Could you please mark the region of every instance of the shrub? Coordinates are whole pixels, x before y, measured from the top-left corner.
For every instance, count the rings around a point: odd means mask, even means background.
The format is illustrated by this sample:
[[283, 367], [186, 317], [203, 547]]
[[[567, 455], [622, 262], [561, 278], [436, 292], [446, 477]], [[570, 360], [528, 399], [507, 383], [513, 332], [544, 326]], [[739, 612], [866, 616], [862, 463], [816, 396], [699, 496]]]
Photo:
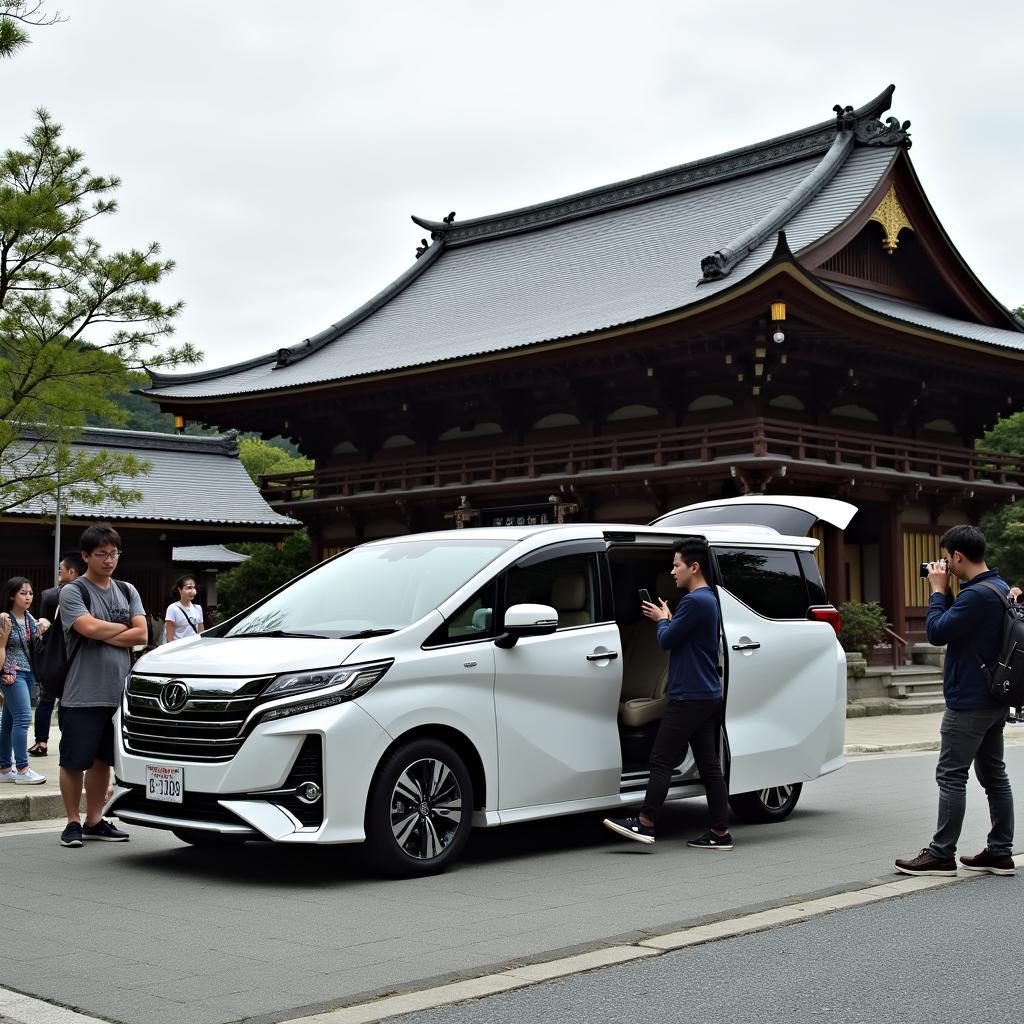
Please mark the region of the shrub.
[[877, 602], [845, 602], [839, 609], [842, 621], [842, 627], [839, 637], [842, 647], [849, 652], [859, 652], [866, 658], [870, 655], [871, 651], [881, 643], [885, 636], [886, 622], [883, 609]]

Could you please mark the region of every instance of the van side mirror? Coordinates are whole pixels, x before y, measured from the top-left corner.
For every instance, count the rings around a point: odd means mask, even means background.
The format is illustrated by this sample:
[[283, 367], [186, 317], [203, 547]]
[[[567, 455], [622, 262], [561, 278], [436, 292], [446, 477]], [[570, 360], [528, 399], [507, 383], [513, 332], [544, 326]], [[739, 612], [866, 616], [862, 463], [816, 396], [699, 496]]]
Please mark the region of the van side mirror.
[[494, 641], [498, 648], [511, 649], [521, 637], [548, 635], [554, 633], [558, 627], [558, 615], [556, 610], [549, 605], [523, 603], [511, 606], [506, 610], [504, 618], [504, 632]]

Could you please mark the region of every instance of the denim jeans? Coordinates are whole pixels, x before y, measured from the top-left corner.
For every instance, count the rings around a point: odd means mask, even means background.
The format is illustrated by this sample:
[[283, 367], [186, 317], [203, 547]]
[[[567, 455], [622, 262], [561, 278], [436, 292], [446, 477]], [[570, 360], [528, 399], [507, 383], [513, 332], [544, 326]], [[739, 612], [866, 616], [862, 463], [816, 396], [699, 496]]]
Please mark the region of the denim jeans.
[[667, 704], [650, 756], [650, 775], [641, 814], [655, 822], [668, 792], [673, 769], [680, 764], [688, 747], [692, 749], [707, 795], [711, 828], [726, 830], [728, 826], [728, 796], [718, 752], [723, 701], [719, 699], [671, 701]]
[[35, 681], [31, 672], [18, 672], [12, 685], [3, 685], [4, 702], [2, 714], [0, 714], [0, 769], [8, 770], [14, 762], [19, 770], [28, 766], [28, 731], [32, 720], [31, 701], [31, 694], [35, 687]]
[[1014, 827], [1014, 806], [1010, 784], [1005, 770], [1003, 731], [1007, 712], [1005, 708], [983, 708], [963, 710], [946, 709], [940, 730], [941, 742], [936, 774], [939, 792], [938, 827], [928, 851], [937, 858], [950, 859], [955, 855], [966, 809], [966, 785], [972, 761], [976, 776], [986, 793], [990, 811], [991, 828], [987, 838], [987, 847], [994, 855], [1009, 855], [1012, 850]]

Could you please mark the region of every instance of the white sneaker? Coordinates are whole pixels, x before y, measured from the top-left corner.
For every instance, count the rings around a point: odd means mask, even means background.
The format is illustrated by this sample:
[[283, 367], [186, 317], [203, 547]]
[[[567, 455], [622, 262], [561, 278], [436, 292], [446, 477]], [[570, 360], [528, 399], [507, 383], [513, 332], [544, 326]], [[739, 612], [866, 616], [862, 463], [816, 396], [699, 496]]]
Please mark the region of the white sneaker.
[[46, 782], [46, 777], [30, 767], [23, 772], [15, 772], [15, 776], [14, 780], [15, 784], [30, 785], [34, 785], [41, 784]]
[[15, 782], [17, 778], [17, 772], [13, 765], [11, 768], [5, 771], [0, 771], [0, 782]]

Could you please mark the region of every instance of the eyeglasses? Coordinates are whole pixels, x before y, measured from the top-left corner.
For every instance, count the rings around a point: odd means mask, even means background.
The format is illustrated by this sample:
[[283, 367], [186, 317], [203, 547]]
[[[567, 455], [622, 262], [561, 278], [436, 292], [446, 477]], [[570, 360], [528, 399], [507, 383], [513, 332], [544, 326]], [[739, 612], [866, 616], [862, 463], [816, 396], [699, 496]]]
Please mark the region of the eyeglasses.
[[113, 563], [119, 558], [121, 554], [120, 550], [115, 550], [113, 551], [95, 551], [91, 553], [91, 555], [105, 562]]

